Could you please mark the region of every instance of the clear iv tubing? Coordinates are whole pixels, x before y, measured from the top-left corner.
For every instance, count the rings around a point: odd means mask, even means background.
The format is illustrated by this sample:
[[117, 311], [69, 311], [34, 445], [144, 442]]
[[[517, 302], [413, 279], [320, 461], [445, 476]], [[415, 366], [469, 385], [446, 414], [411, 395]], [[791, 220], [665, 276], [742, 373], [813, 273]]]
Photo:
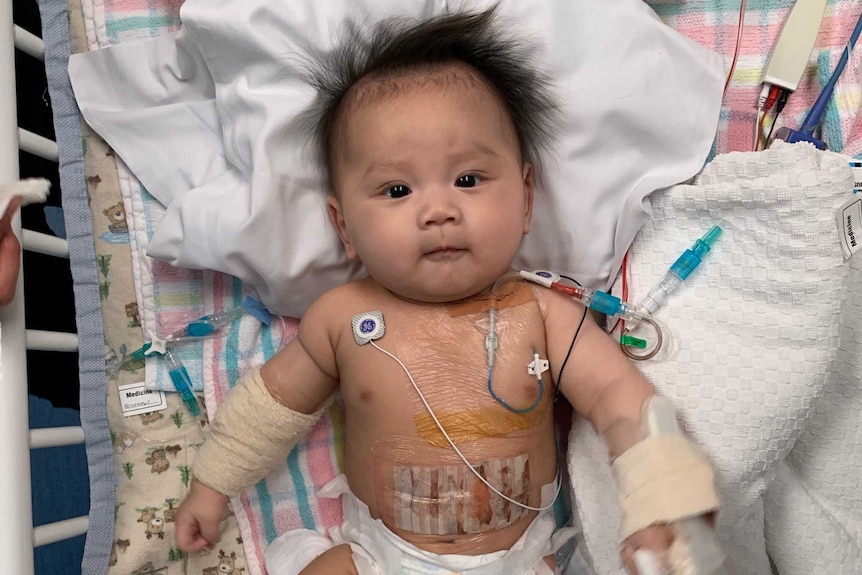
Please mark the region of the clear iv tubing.
[[559, 276], [545, 272], [528, 272], [523, 270], [506, 274], [496, 283], [495, 287], [515, 275], [548, 288], [562, 292], [579, 301], [585, 306], [610, 317], [620, 316], [623, 320], [635, 323], [644, 322], [648, 324], [656, 331], [656, 342], [654, 348], [645, 354], [638, 355], [621, 346], [623, 353], [633, 360], [644, 360], [651, 359], [661, 350], [664, 339], [661, 324], [648, 313], [643, 313], [642, 308], [638, 308], [608, 293], [579, 286], [570, 286], [559, 282]]
[[[536, 398], [532, 404], [525, 408], [515, 408], [509, 404], [495, 393], [492, 385], [493, 371], [498, 340], [496, 329], [496, 319], [497, 309], [493, 305], [489, 311], [489, 322], [488, 333], [485, 341], [485, 345], [487, 352], [487, 365], [488, 369], [487, 388], [489, 393], [494, 400], [511, 412], [518, 414], [526, 414], [536, 408], [542, 399], [544, 394], [544, 385], [541, 375], [541, 371], [537, 372], [538, 388], [538, 392]], [[491, 293], [495, 294], [500, 287], [508, 281], [514, 279], [519, 279], [521, 275], [517, 272], [508, 272], [499, 278], [492, 287]]]
[[371, 345], [397, 362], [404, 371], [439, 430], [444, 436], [449, 444], [461, 459], [479, 480], [483, 483], [493, 492], [505, 500], [511, 503], [528, 510], [541, 512], [550, 509], [554, 504], [560, 492], [562, 483], [559, 470], [554, 478], [557, 485], [555, 494], [551, 501], [547, 506], [541, 507], [535, 507], [527, 505], [505, 495], [485, 479], [467, 459], [453, 441], [440, 422], [435, 414], [404, 363], [393, 354], [377, 345], [374, 341], [369, 341]]

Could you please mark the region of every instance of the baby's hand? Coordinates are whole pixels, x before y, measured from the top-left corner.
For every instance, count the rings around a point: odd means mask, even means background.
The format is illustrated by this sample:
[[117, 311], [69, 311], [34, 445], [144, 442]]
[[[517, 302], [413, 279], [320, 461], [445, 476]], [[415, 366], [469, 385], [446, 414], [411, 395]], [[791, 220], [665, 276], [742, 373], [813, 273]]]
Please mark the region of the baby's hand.
[[641, 549], [652, 551], [658, 558], [665, 558], [675, 536], [672, 526], [664, 524], [657, 524], [645, 528], [633, 534], [623, 542], [622, 557], [623, 563], [628, 572], [634, 575], [655, 575], [659, 573], [668, 573], [669, 565], [661, 565], [659, 570], [654, 573], [639, 573], [633, 558], [635, 552]]
[[219, 492], [193, 479], [191, 489], [181, 504], [175, 517], [176, 539], [178, 547], [183, 551], [191, 553], [197, 553], [207, 547], [213, 547], [220, 539], [220, 524], [227, 515], [227, 497]]
[[19, 198], [15, 197], [10, 202], [5, 212], [0, 219], [0, 305], [6, 305], [10, 303], [15, 295], [20, 263], [20, 255], [21, 247], [18, 240], [13, 231], [11, 222], [12, 218], [17, 211], [21, 203]]

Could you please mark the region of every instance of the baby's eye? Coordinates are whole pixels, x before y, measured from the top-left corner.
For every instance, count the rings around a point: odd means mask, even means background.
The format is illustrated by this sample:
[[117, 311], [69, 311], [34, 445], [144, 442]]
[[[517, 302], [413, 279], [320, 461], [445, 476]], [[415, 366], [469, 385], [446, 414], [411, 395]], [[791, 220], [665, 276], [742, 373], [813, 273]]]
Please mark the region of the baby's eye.
[[456, 187], [460, 187], [469, 188], [474, 187], [481, 182], [481, 178], [475, 175], [464, 175], [457, 178], [456, 183], [455, 182]]
[[404, 197], [410, 194], [411, 192], [410, 188], [402, 184], [397, 184], [388, 188], [388, 189], [385, 193], [386, 196], [395, 199]]

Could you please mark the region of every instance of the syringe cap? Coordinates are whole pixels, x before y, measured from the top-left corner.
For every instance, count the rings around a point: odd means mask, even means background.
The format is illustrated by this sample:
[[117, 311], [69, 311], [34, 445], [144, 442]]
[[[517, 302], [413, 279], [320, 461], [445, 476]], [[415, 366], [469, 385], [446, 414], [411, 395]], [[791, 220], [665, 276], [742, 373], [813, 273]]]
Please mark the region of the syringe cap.
[[707, 246], [711, 248], [714, 242], [719, 238], [722, 233], [722, 229], [717, 225], [713, 225], [712, 227], [701, 239]]

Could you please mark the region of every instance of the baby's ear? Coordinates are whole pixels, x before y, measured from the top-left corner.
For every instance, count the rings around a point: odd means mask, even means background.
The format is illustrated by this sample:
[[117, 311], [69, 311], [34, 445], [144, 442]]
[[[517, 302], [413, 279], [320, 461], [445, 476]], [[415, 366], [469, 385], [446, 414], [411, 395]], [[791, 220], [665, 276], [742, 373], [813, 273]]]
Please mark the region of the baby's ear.
[[525, 199], [525, 210], [523, 234], [528, 234], [530, 230], [534, 195], [534, 171], [532, 166], [529, 162], [525, 162], [523, 169], [523, 180]]
[[327, 199], [327, 207], [330, 220], [343, 244], [348, 258], [353, 259], [357, 258], [357, 253], [352, 244], [343, 215], [342, 207], [337, 197], [331, 194]]

